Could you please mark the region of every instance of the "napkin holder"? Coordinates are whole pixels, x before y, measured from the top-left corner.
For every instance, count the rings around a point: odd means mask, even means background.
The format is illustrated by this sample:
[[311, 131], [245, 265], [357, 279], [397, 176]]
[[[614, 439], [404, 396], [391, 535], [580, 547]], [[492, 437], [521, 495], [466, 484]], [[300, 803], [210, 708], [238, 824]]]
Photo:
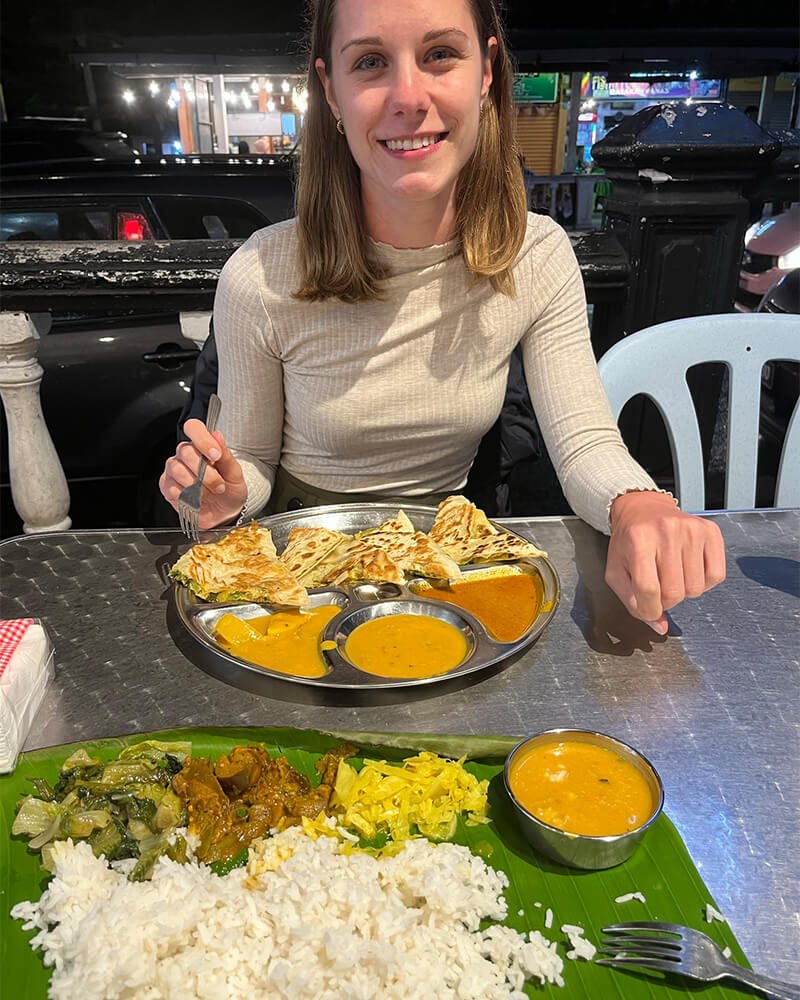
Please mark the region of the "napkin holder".
[[23, 619], [12, 621], [0, 621], [0, 774], [13, 771], [34, 719], [40, 707], [47, 687], [54, 676], [54, 649], [44, 626], [39, 619]]

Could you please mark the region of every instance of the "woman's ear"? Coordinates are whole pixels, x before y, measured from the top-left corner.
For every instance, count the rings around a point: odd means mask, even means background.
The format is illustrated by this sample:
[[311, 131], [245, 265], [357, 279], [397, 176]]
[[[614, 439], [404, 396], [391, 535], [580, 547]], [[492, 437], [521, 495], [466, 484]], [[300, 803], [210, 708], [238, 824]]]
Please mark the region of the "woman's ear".
[[324, 89], [326, 100], [334, 116], [337, 120], [341, 117], [338, 110], [333, 92], [332, 84], [326, 72], [325, 61], [321, 58], [316, 58], [314, 66], [317, 74]]
[[498, 46], [498, 42], [496, 36], [491, 36], [487, 41], [487, 54], [484, 60], [484, 70], [481, 91], [481, 98], [484, 99], [488, 94], [493, 78], [492, 67], [497, 54]]

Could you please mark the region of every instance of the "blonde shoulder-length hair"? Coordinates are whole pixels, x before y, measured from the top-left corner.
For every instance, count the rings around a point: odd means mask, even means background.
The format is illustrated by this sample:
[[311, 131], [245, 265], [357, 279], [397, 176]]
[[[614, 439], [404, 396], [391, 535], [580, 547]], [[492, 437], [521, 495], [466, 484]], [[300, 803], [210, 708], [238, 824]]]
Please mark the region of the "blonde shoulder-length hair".
[[[369, 243], [364, 222], [358, 168], [326, 102], [324, 90], [314, 66], [318, 57], [331, 66], [331, 46], [336, 0], [311, 0], [310, 41], [307, 81], [309, 100], [305, 120], [296, 195], [300, 284], [294, 295], [303, 301], [336, 298], [350, 303], [380, 297], [383, 271], [369, 251]], [[514, 295], [512, 266], [522, 244], [526, 226], [527, 200], [515, 136], [512, 94], [513, 70], [495, 0], [469, 0], [484, 54], [488, 54], [488, 39], [494, 35], [498, 42], [492, 66], [493, 80], [482, 110], [476, 149], [459, 176], [456, 189], [458, 230], [465, 265], [476, 281], [487, 277], [496, 291]]]

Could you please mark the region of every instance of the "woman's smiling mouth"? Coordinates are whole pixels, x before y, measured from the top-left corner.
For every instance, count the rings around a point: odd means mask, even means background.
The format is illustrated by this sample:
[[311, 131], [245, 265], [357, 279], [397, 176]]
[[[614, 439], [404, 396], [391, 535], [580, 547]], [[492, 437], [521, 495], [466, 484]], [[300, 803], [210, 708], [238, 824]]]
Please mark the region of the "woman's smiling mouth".
[[379, 140], [380, 144], [392, 152], [406, 152], [427, 149], [436, 145], [444, 139], [448, 133], [444, 132], [440, 133], [403, 138], [383, 140]]

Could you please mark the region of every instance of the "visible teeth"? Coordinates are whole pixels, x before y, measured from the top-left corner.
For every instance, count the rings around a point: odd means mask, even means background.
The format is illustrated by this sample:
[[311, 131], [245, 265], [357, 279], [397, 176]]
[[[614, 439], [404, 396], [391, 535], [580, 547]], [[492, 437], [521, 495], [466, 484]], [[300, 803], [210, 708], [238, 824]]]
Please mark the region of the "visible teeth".
[[438, 141], [438, 136], [427, 136], [423, 137], [415, 137], [414, 139], [396, 140], [386, 140], [386, 144], [389, 149], [394, 151], [418, 149], [431, 145]]

